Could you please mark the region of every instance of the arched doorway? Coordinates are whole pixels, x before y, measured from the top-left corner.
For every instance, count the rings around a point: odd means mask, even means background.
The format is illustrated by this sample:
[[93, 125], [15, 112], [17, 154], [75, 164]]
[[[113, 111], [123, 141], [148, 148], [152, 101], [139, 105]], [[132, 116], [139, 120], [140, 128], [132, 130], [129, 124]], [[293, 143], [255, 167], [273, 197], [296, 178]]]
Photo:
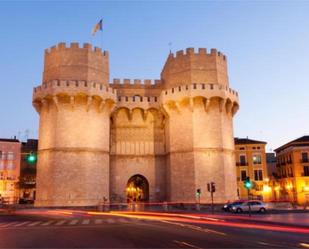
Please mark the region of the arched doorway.
[[144, 176], [138, 174], [133, 176], [128, 180], [127, 184], [126, 189], [127, 202], [144, 202], [149, 200], [149, 184], [147, 180]]

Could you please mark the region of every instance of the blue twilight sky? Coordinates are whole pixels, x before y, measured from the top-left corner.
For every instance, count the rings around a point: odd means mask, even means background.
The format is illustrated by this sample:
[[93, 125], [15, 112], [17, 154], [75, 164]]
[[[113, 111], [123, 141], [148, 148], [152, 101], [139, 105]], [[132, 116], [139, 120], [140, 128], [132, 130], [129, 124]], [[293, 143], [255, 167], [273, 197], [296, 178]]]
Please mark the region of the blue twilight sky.
[[[41, 83], [44, 49], [63, 41], [90, 42], [110, 51], [110, 64], [111, 78], [144, 78], [155, 79], [160, 77], [160, 73], [168, 53], [170, 41], [174, 51], [190, 47], [216, 48], [228, 56], [230, 86], [240, 93], [240, 109], [235, 118], [235, 136], [252, 138], [268, 142], [268, 151], [309, 132], [309, 1], [143, 1], [41, 1], [0, 1], [0, 137], [10, 137], [16, 135], [24, 139], [26, 130], [29, 130], [29, 137], [37, 137], [38, 123], [38, 116], [31, 104], [32, 88]], [[93, 38], [90, 30], [102, 16], [104, 21], [104, 32]]]

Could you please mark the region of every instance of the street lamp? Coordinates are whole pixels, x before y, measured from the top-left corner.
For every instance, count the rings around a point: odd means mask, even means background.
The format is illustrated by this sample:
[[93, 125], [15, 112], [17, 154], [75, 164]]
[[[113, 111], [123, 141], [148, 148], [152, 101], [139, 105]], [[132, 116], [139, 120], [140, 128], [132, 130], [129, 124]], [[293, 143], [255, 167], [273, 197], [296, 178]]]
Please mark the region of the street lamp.
[[263, 187], [263, 191], [264, 193], [268, 193], [271, 192], [271, 187], [267, 185], [264, 185]]
[[304, 186], [303, 188], [304, 192], [305, 192], [309, 191], [309, 186]]
[[286, 189], [289, 190], [291, 190], [293, 187], [294, 186], [290, 183], [286, 185]]

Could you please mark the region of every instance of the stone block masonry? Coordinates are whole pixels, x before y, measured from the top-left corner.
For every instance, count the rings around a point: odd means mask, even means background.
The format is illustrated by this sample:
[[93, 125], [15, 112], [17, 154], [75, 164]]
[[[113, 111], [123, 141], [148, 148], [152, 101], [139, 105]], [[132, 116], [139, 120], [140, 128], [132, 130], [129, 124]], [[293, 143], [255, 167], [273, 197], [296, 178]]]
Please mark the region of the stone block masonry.
[[40, 116], [36, 206], [83, 206], [96, 205], [104, 199], [112, 202], [151, 201], [196, 202], [196, 189], [202, 189], [201, 202], [210, 202], [210, 196], [207, 190], [207, 183], [213, 180], [216, 184], [215, 202], [219, 203], [237, 198], [233, 135], [233, 117], [239, 108], [238, 93], [229, 87], [226, 56], [214, 49], [208, 53], [203, 47], [196, 51], [192, 48], [169, 55], [161, 73], [161, 79], [152, 81], [136, 79], [115, 79], [110, 82], [109, 75], [109, 53], [88, 44], [80, 45], [76, 43], [69, 44], [61, 43], [46, 50], [42, 84], [33, 90], [33, 105]]

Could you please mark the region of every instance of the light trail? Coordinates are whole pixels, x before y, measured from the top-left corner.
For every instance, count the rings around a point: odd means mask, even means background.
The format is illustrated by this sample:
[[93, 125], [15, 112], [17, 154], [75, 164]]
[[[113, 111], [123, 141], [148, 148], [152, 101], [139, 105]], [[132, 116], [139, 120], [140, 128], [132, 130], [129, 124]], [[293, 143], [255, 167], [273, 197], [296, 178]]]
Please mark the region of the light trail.
[[[309, 229], [300, 227], [292, 227], [281, 225], [260, 224], [256, 224], [216, 219], [221, 216], [193, 214], [160, 213], [162, 212], [130, 212], [126, 211], [122, 212], [121, 211], [105, 212], [89, 211], [65, 210], [57, 209], [59, 210], [44, 210], [31, 210], [19, 212], [25, 214], [48, 215], [63, 215], [67, 216], [80, 215], [85, 216], [89, 215], [108, 216], [114, 216], [148, 220], [167, 221], [200, 224], [213, 225], [229, 227], [248, 229], [256, 229], [272, 231], [283, 232], [300, 233], [305, 234], [309, 234]], [[249, 220], [248, 218], [239, 216], [224, 216], [226, 217], [230, 217], [238, 219], [241, 218], [244, 220]], [[255, 220], [250, 219], [251, 221]]]
[[[248, 223], [244, 223], [224, 221], [217, 221], [200, 219], [197, 217], [192, 218], [192, 216], [186, 217], [186, 215], [174, 214], [169, 215], [165, 213], [164, 214], [160, 213], [155, 213], [153, 212], [149, 214], [145, 212], [140, 213], [136, 212], [128, 213], [130, 212], [112, 212], [110, 213], [106, 213], [106, 215], [111, 215], [128, 217], [141, 219], [158, 220], [163, 220], [180, 222], [200, 224], [216, 225], [229, 227], [249, 229], [256, 229], [272, 231], [283, 232], [301, 233], [305, 234], [309, 234], [309, 229], [305, 228], [292, 227], [275, 225], [253, 224]], [[101, 215], [101, 212], [87, 212], [90, 214], [97, 215]]]

